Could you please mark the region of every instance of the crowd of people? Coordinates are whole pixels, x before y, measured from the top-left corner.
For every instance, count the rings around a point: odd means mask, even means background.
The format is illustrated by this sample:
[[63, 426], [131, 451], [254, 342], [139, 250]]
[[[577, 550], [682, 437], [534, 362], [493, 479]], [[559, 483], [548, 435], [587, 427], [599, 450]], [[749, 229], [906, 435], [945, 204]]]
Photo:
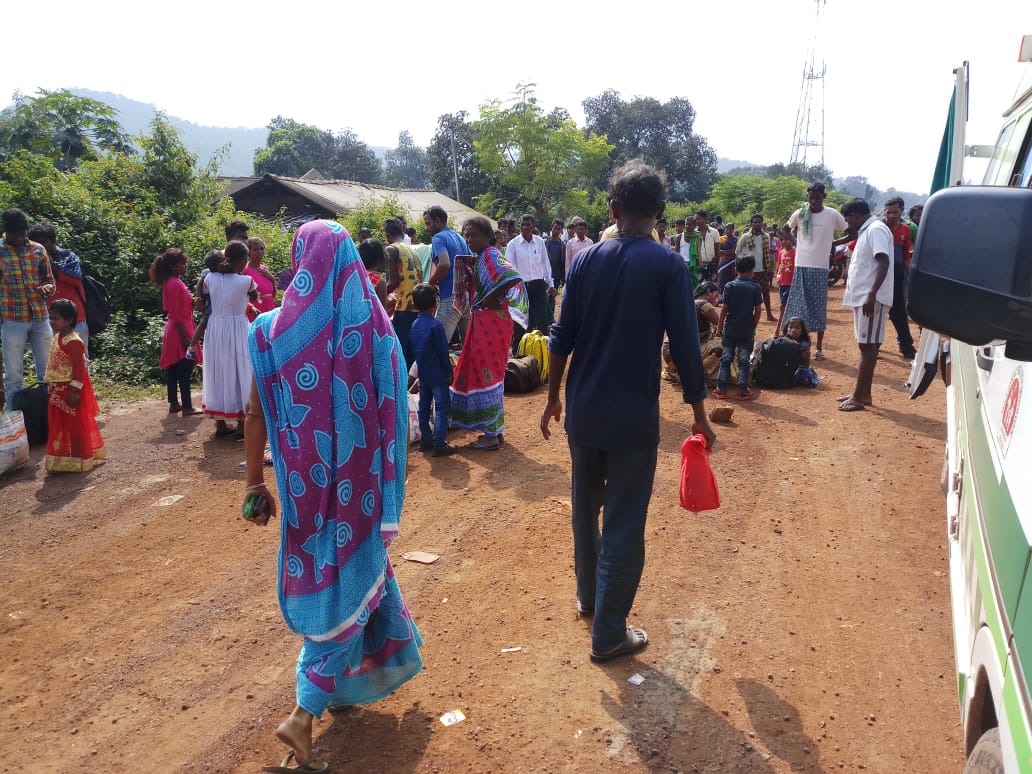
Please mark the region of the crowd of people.
[[[240, 220], [227, 224], [225, 245], [208, 253], [194, 289], [185, 284], [191, 259], [177, 247], [156, 255], [148, 271], [166, 316], [160, 365], [166, 371], [169, 414], [212, 416], [217, 437], [243, 438], [246, 460], [245, 518], [263, 524], [280, 509], [284, 519], [278, 586], [281, 609], [290, 628], [304, 637], [297, 670], [297, 706], [276, 732], [303, 771], [322, 771], [312, 759], [312, 721], [330, 708], [377, 701], [420, 672], [422, 639], [396, 583], [388, 552], [403, 508], [409, 435], [409, 393], [418, 393], [418, 449], [440, 458], [460, 451], [447, 440], [452, 427], [477, 433], [469, 449], [495, 452], [505, 443], [504, 375], [526, 332], [548, 335], [548, 390], [539, 425], [545, 440], [562, 419], [570, 451], [576, 607], [592, 624], [590, 658], [600, 662], [638, 651], [649, 642], [645, 630], [627, 623], [644, 564], [644, 527], [658, 455], [660, 374], [677, 384], [692, 413], [691, 429], [711, 448], [716, 436], [706, 412], [705, 397], [727, 399], [733, 378], [737, 400], [756, 399], [750, 378], [764, 314], [772, 337], [797, 346], [802, 370], [824, 359], [829, 257], [839, 243], [851, 254], [843, 303], [852, 309], [860, 357], [854, 389], [839, 398], [841, 411], [858, 411], [871, 404], [873, 374], [888, 319], [895, 325], [901, 355], [914, 356], [905, 307], [905, 282], [919, 209], [906, 221], [900, 200], [890, 199], [880, 220], [862, 198], [849, 201], [840, 212], [824, 205], [825, 188], [816, 182], [783, 226], [769, 225], [756, 213], [743, 233], [700, 209], [667, 232], [665, 176], [638, 160], [617, 169], [608, 188], [611, 224], [593, 240], [583, 219], [553, 220], [544, 237], [531, 214], [497, 221], [472, 216], [456, 232], [442, 207], [422, 213], [432, 243], [418, 246], [402, 215], [383, 223], [384, 242], [331, 221], [306, 222], [295, 234], [285, 289], [277, 305], [277, 280], [264, 262], [265, 246]], [[81, 263], [71, 251], [58, 247], [53, 225], [30, 225], [21, 210], [4, 211], [0, 266], [5, 399], [22, 390], [24, 350], [31, 346], [39, 381], [50, 383], [48, 470], [85, 470], [107, 454], [96, 423], [97, 403], [90, 383]], [[197, 365], [203, 365], [202, 404], [195, 407], [190, 386]], [[771, 286], [778, 288], [779, 315], [773, 311]], [[276, 484], [264, 480], [270, 460]]]

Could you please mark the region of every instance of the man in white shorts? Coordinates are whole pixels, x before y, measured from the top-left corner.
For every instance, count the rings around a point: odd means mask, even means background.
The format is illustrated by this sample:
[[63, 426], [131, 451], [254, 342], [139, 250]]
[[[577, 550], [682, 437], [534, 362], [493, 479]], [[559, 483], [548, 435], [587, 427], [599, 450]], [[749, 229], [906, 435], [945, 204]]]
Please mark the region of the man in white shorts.
[[846, 203], [841, 210], [851, 232], [857, 237], [842, 303], [854, 309], [854, 333], [860, 349], [860, 358], [856, 380], [852, 393], [840, 397], [839, 410], [849, 412], [861, 410], [872, 403], [872, 385], [879, 349], [884, 340], [887, 313], [893, 302], [893, 276], [891, 272], [893, 249], [893, 236], [888, 227], [872, 215], [869, 204], [865, 200], [857, 198]]

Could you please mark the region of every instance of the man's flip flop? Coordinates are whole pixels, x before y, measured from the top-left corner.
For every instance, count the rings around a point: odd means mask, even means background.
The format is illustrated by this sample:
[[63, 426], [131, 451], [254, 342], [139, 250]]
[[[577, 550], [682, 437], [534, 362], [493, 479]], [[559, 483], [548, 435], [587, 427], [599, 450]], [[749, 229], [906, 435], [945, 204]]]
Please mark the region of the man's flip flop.
[[472, 449], [490, 451], [498, 451], [500, 447], [500, 443], [496, 445], [488, 445], [483, 442], [478, 440], [473, 442], [468, 445], [468, 448]]
[[817, 350], [813, 355], [813, 359], [817, 361], [821, 361], [825, 360], [825, 356], [821, 350]]
[[312, 758], [307, 761], [296, 766], [289, 766], [290, 762], [295, 759], [295, 755], [292, 750], [284, 759], [279, 766], [273, 765], [263, 765], [260, 769], [264, 772], [270, 772], [273, 774], [322, 774], [329, 770], [329, 762], [324, 762], [321, 766], [315, 767], [310, 765]]
[[591, 660], [596, 663], [600, 663], [637, 652], [645, 648], [648, 642], [648, 636], [644, 629], [633, 627], [627, 627], [624, 641], [613, 650], [600, 653], [592, 649], [589, 653]]
[[[849, 401], [853, 398], [852, 394], [848, 394], [842, 395], [835, 399], [840, 403], [847, 401]], [[865, 407], [873, 405], [873, 402], [865, 401], [862, 402]]]
[[854, 412], [864, 410], [865, 408], [864, 404], [850, 399], [845, 401], [840, 405], [838, 410], [845, 412]]

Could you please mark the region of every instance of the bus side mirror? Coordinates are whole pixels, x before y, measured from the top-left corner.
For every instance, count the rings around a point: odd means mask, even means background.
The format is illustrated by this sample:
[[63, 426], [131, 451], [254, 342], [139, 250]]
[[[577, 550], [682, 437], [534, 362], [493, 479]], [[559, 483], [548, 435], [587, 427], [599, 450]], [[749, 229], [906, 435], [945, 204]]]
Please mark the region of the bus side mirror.
[[909, 281], [909, 314], [919, 325], [975, 346], [1001, 340], [1007, 341], [1006, 356], [1012, 359], [1032, 361], [1032, 190], [1020, 188], [964, 186], [944, 189], [934, 194], [924, 206]]

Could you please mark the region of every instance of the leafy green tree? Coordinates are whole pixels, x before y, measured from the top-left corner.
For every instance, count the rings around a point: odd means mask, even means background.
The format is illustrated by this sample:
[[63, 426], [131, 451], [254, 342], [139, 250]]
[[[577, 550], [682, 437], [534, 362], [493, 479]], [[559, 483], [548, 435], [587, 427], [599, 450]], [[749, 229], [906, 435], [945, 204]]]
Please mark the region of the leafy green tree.
[[789, 217], [806, 199], [807, 182], [797, 177], [784, 175], [769, 181], [764, 194], [762, 210], [768, 223], [780, 224], [786, 223]]
[[746, 221], [755, 212], [761, 211], [769, 182], [768, 180], [757, 175], [737, 175], [725, 174], [718, 179], [711, 188], [709, 197], [703, 206], [714, 215], [721, 215], [725, 222], [733, 222], [739, 225]]
[[349, 129], [333, 133], [277, 115], [268, 125], [270, 130], [265, 147], [255, 150], [254, 175], [273, 174], [299, 178], [313, 168], [325, 177], [368, 183], [379, 183], [382, 176], [381, 164], [373, 151]]
[[380, 183], [383, 175], [382, 166], [379, 159], [371, 148], [359, 139], [357, 135], [349, 129], [338, 131], [333, 137], [334, 149], [330, 171], [333, 178], [373, 184]]
[[511, 106], [503, 107], [499, 101], [492, 101], [481, 107], [480, 118], [474, 125], [476, 155], [482, 170], [497, 182], [497, 186], [477, 199], [478, 208], [498, 215], [528, 210], [543, 220], [566, 202], [576, 202], [580, 191], [586, 191], [608, 165], [611, 145], [594, 133], [582, 133], [573, 122], [556, 113], [546, 114], [539, 105], [531, 84], [520, 84]]
[[49, 91], [40, 88], [35, 96], [29, 97], [16, 93], [13, 106], [0, 113], [0, 161], [6, 160], [19, 149], [48, 156], [59, 170], [72, 170], [83, 160], [94, 160], [102, 153], [125, 153], [131, 150], [129, 139], [118, 122], [116, 110], [96, 100], [76, 96], [67, 90]]
[[284, 176], [299, 177], [314, 168], [328, 176], [334, 148], [332, 135], [311, 125], [301, 123], [278, 115], [267, 125], [270, 131], [264, 148], [255, 150], [254, 175], [274, 174]]
[[399, 135], [397, 148], [386, 152], [384, 167], [384, 183], [392, 187], [411, 188], [424, 188], [428, 187], [427, 168], [427, 154], [426, 150], [417, 146], [408, 131], [402, 131]]
[[612, 169], [632, 158], [642, 158], [648, 163], [667, 172], [671, 199], [680, 202], [704, 199], [716, 178], [716, 155], [705, 139], [694, 132], [695, 110], [687, 98], [675, 97], [663, 103], [653, 98], [637, 97], [629, 101], [624, 101], [616, 90], [609, 90], [581, 102], [586, 118], [586, 131], [603, 136], [614, 146], [610, 165], [598, 181], [598, 187], [604, 189]]
[[[468, 112], [461, 111], [453, 114], [444, 114], [438, 117], [438, 126], [427, 152], [427, 171], [430, 185], [433, 189], [446, 194], [470, 206], [491, 188], [491, 181], [481, 168], [474, 147], [474, 125], [468, 121]], [[457, 168], [459, 192], [455, 192], [455, 178]]]

